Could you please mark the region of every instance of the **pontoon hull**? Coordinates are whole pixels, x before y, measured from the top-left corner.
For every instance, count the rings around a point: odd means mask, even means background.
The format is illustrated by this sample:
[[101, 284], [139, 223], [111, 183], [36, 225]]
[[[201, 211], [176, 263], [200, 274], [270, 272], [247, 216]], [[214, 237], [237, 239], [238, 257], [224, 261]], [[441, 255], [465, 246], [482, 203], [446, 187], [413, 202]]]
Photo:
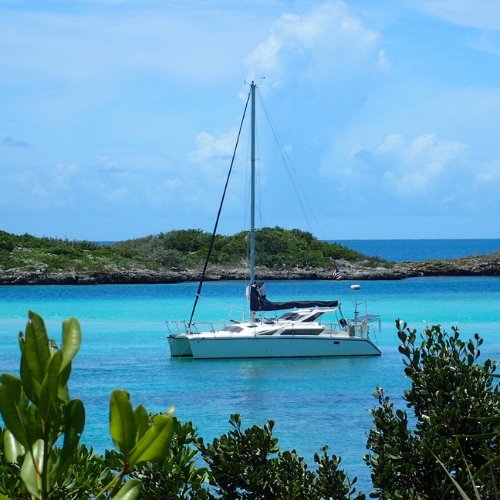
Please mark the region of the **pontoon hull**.
[[[283, 358], [316, 357], [359, 356], [380, 356], [381, 352], [374, 343], [365, 338], [352, 337], [330, 338], [332, 337], [314, 338], [297, 336], [286, 338], [281, 337], [273, 338], [262, 336], [235, 338], [221, 338], [195, 335], [190, 337], [189, 344], [189, 349], [193, 358], [200, 359], [258, 358]], [[171, 352], [173, 357], [188, 356], [188, 348], [179, 341]]]
[[186, 334], [175, 334], [168, 337], [169, 345], [172, 357], [193, 357], [191, 349], [190, 340]]

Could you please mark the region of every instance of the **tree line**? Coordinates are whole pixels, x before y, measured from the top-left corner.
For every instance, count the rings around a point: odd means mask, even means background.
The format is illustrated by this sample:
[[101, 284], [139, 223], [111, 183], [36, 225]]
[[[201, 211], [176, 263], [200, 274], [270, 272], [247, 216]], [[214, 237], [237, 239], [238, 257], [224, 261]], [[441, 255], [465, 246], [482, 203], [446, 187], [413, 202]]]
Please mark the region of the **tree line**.
[[[162, 271], [192, 269], [200, 268], [207, 254], [211, 238], [210, 233], [197, 229], [177, 230], [150, 236], [107, 244], [100, 244], [89, 241], [78, 241], [45, 237], [38, 238], [28, 234], [18, 235], [0, 231], [0, 269], [18, 269], [45, 272], [67, 271], [86, 272], [114, 270], [143, 269]], [[289, 230], [278, 227], [258, 229], [256, 233], [257, 252], [256, 265], [272, 270], [280, 270], [288, 268], [331, 268], [334, 262], [341, 259], [353, 262], [366, 259], [363, 255], [340, 244], [327, 242], [319, 240], [310, 233], [296, 229]], [[246, 267], [248, 259], [248, 232], [241, 232], [230, 236], [216, 235], [210, 264], [225, 267]]]

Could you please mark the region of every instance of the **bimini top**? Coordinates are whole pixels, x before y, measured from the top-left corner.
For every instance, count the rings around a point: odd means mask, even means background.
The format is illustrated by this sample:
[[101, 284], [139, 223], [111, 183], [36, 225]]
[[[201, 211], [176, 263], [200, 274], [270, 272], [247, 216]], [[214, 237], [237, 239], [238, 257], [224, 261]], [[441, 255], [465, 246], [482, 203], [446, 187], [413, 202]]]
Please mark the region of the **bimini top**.
[[303, 301], [273, 302], [267, 300], [263, 282], [255, 282], [250, 287], [250, 310], [254, 312], [265, 311], [271, 311], [295, 308], [327, 307], [337, 307], [339, 303], [338, 300], [330, 301], [309, 300]]

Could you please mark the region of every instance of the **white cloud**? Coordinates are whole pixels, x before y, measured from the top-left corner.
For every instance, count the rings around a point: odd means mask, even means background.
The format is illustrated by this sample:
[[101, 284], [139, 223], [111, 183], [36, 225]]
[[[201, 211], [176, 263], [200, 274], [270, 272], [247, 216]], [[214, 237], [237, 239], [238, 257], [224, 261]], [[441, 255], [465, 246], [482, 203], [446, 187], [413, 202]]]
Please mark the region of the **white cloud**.
[[460, 177], [460, 171], [464, 169], [463, 158], [467, 151], [466, 145], [461, 142], [437, 138], [435, 134], [423, 134], [408, 141], [402, 134], [390, 134], [379, 144], [372, 149], [356, 148], [350, 156], [345, 167], [334, 171], [330, 171], [330, 175], [340, 175], [344, 183], [355, 185], [357, 190], [362, 190], [376, 186], [395, 196], [404, 198], [412, 195], [426, 196], [441, 190], [443, 179], [447, 180], [450, 175]]
[[477, 182], [486, 184], [499, 183], [500, 185], [500, 160], [495, 160], [481, 165], [478, 169], [476, 174], [476, 178]]
[[[50, 80], [63, 80], [72, 84], [99, 81], [107, 81], [126, 74], [136, 79], [141, 72], [152, 73], [177, 78], [189, 78], [201, 81], [211, 81], [229, 76], [240, 61], [240, 54], [255, 36], [251, 31], [247, 16], [241, 12], [238, 16], [214, 10], [212, 14], [196, 9], [192, 12], [177, 11], [175, 17], [168, 11], [149, 12], [145, 10], [118, 8], [95, 10], [83, 8], [77, 15], [58, 12], [29, 12], [3, 11], [0, 20], [0, 45], [8, 49], [3, 51], [0, 65], [7, 80], [16, 82], [21, 75], [35, 75], [39, 81]], [[232, 36], [234, 43], [228, 44], [221, 41], [227, 36]], [[208, 16], [212, 22], [205, 22]]]
[[451, 23], [481, 29], [500, 30], [500, 8], [498, 0], [416, 0], [415, 5], [425, 11]]
[[263, 75], [275, 85], [281, 85], [287, 76], [295, 78], [303, 76], [313, 79], [326, 75], [340, 79], [351, 69], [365, 64], [371, 58], [375, 64], [387, 68], [387, 59], [384, 53], [376, 50], [379, 34], [366, 28], [360, 20], [352, 15], [344, 2], [332, 0], [324, 2], [303, 15], [286, 13], [275, 22], [267, 39], [261, 42], [246, 59], [250, 80]]
[[402, 197], [419, 194], [428, 194], [432, 192], [447, 169], [454, 169], [461, 162], [461, 158], [466, 150], [466, 146], [460, 142], [448, 140], [439, 139], [433, 134], [425, 134], [407, 142], [402, 136], [389, 136], [373, 153], [378, 163], [385, 166], [381, 175], [385, 184], [398, 195]]
[[227, 162], [232, 156], [237, 135], [237, 131], [232, 129], [228, 132], [215, 136], [207, 132], [202, 132], [198, 134], [196, 141], [197, 149], [189, 155], [191, 161], [211, 171], [213, 170], [213, 165], [221, 161]]
[[71, 189], [72, 181], [76, 175], [80, 173], [81, 169], [78, 165], [74, 164], [58, 164], [52, 169], [50, 181], [51, 186], [56, 190], [67, 190]]

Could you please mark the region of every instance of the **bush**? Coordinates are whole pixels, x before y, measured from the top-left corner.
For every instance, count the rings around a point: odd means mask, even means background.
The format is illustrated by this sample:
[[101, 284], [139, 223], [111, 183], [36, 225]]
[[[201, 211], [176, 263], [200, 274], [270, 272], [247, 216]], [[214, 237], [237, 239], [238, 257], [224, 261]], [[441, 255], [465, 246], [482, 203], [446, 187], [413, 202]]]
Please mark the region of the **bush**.
[[[62, 342], [60, 348], [48, 337], [43, 318], [30, 311], [25, 334], [19, 333], [19, 343], [21, 352], [20, 377], [4, 373], [0, 377], [0, 412], [4, 422], [0, 468], [0, 472], [6, 472], [7, 482], [3, 473], [0, 484], [4, 483], [6, 493], [12, 494], [12, 486], [24, 496], [26, 491], [33, 497], [44, 499], [63, 496], [69, 498], [82, 491], [82, 480], [88, 487], [90, 461], [83, 466], [84, 474], [79, 473], [78, 460], [85, 461], [89, 455], [85, 449], [79, 448], [79, 441], [85, 425], [85, 411], [82, 401], [70, 398], [68, 382], [71, 374], [72, 362], [81, 345], [81, 332], [79, 323], [74, 317], [63, 321]], [[96, 496], [101, 495], [107, 491], [116, 498], [136, 499], [140, 490], [140, 481], [133, 479], [124, 482], [136, 465], [166, 455], [173, 432], [173, 421], [169, 413], [149, 418], [145, 408], [140, 405], [133, 410], [128, 393], [121, 390], [114, 390], [110, 399], [110, 432], [120, 457], [118, 472], [115, 476], [106, 471], [98, 476], [100, 481], [109, 479]], [[79, 477], [79, 481], [71, 479], [72, 475]]]
[[372, 479], [375, 490], [373, 495], [380, 498], [461, 498], [455, 484], [460, 485], [466, 494], [483, 498], [497, 498], [497, 482], [500, 475], [499, 445], [497, 428], [500, 411], [500, 394], [494, 380], [495, 364], [488, 360], [482, 365], [478, 363], [482, 339], [476, 334], [473, 340], [461, 341], [457, 327], [450, 336], [437, 325], [425, 330], [418, 345], [416, 332], [406, 328], [406, 324], [397, 321], [398, 334], [402, 343], [398, 350], [404, 355], [405, 374], [411, 381], [411, 388], [405, 391], [403, 398], [411, 412], [395, 409], [394, 405], [380, 388], [375, 394], [380, 405], [372, 411], [375, 427], [369, 434], [367, 446], [371, 452], [364, 458], [372, 470]]
[[[240, 415], [233, 414], [230, 419], [231, 431], [210, 443], [205, 445], [202, 439], [199, 440], [199, 446], [203, 457], [209, 468], [210, 483], [217, 494], [227, 499], [253, 499], [257, 498], [268, 499], [308, 499], [329, 498], [342, 499], [353, 498], [355, 491], [354, 485], [357, 479], [350, 481], [339, 467], [340, 459], [334, 456], [330, 458], [327, 453], [327, 447], [323, 448], [321, 456], [315, 455], [315, 461], [319, 468], [315, 471], [309, 470], [303, 458], [298, 456], [294, 450], [279, 452], [278, 439], [272, 435], [274, 422], [270, 421], [262, 427], [255, 425], [242, 431]], [[355, 498], [363, 499], [365, 495], [359, 494]]]

